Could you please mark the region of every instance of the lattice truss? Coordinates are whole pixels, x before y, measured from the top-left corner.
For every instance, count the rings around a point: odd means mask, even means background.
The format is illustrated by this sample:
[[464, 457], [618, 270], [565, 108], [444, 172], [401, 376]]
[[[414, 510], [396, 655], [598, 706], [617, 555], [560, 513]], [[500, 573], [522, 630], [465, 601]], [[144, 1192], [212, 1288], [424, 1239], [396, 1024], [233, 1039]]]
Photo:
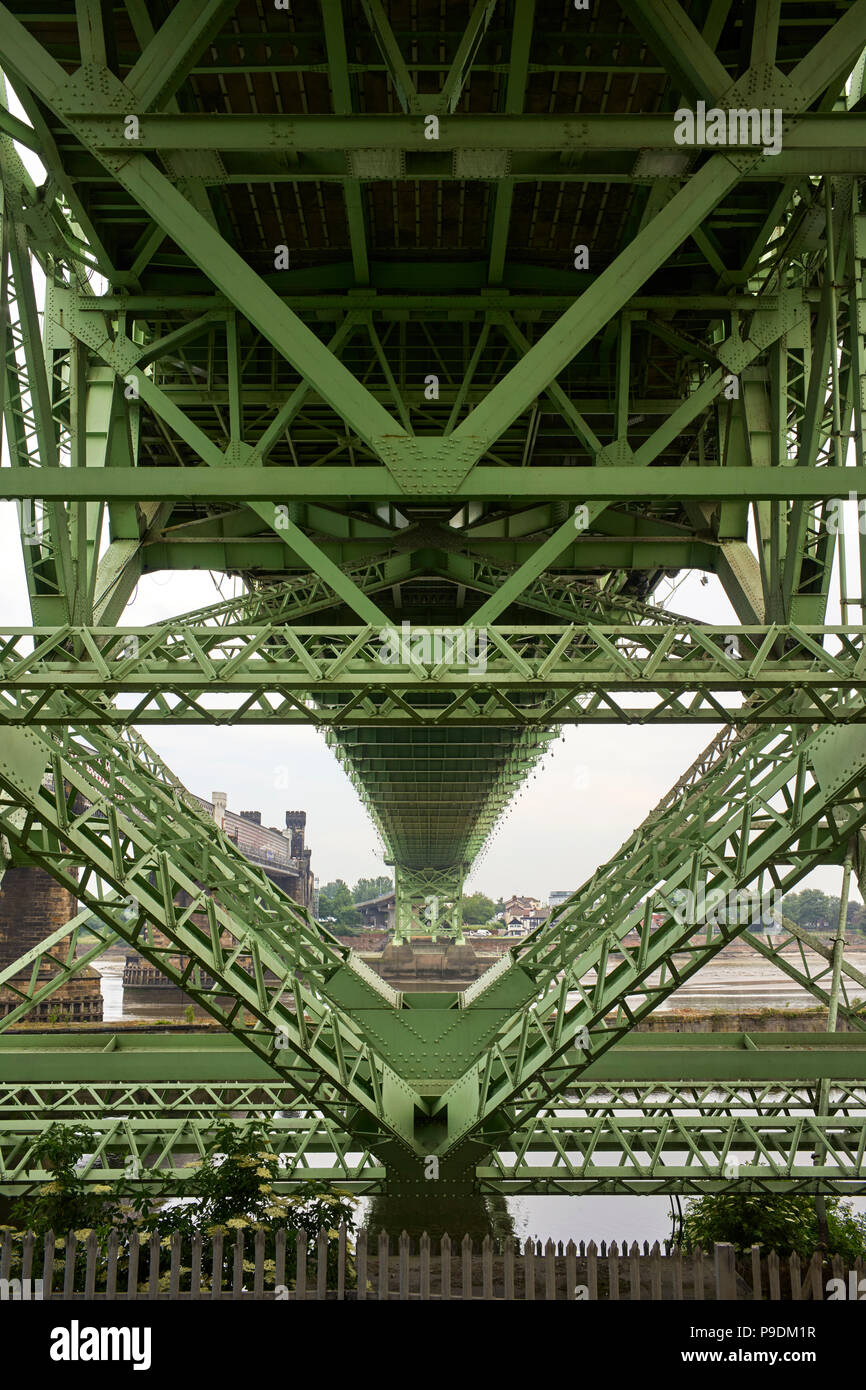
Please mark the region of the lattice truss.
[[[139, 1182], [179, 1184], [220, 1109], [268, 1118], [283, 1185], [331, 1170], [364, 1191], [413, 1189], [432, 1153], [450, 1182], [488, 1191], [688, 1191], [735, 1182], [762, 1189], [863, 1190], [866, 1117], [857, 1072], [866, 978], [844, 954], [790, 923], [767, 937], [697, 912], [709, 894], [783, 892], [828, 862], [862, 873], [866, 794], [865, 526], [847, 524], [866, 490], [863, 450], [866, 221], [865, 4], [627, 0], [578, 12], [565, 0], [418, 0], [409, 13], [382, 0], [329, 0], [270, 13], [250, 0], [61, 0], [51, 17], [0, 4], [0, 186], [0, 391], [6, 443], [0, 500], [16, 502], [32, 624], [0, 623], [0, 844], [3, 863], [39, 865], [74, 894], [82, 911], [0, 974], [18, 1001], [0, 1022], [7, 1087], [0, 1094], [0, 1185], [36, 1182], [29, 1149], [53, 1116], [93, 1127], [89, 1177], [117, 1165]], [[723, 724], [704, 754], [606, 866], [463, 995], [423, 1009], [390, 988], [236, 850], [140, 736], [143, 725], [310, 724], [320, 728], [365, 802], [396, 872], [398, 937], [435, 927], [460, 941], [462, 881], [511, 799], [562, 724], [586, 722]], [[223, 1024], [251, 1074], [167, 1080], [81, 1072], [53, 1086], [10, 1030], [116, 939], [128, 943]], [[790, 1066], [748, 1040], [706, 1080], [695, 1050], [626, 1083], [634, 1026], [738, 936], [850, 1029], [830, 1047], [805, 1034]], [[242, 596], [146, 627], [124, 624], [124, 610], [142, 575], [205, 569], [242, 580]], [[691, 569], [718, 575], [738, 620], [724, 629], [663, 609], [659, 582]], [[684, 145], [679, 117], [699, 105], [744, 118], [719, 142], [697, 118]], [[827, 622], [834, 573], [842, 621]]]

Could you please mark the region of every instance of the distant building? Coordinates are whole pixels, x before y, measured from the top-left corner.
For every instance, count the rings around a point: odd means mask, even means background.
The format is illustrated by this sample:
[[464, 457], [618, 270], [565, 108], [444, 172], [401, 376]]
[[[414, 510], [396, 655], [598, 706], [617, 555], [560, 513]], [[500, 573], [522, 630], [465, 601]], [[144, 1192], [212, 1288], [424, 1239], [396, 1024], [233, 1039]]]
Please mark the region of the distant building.
[[285, 829], [262, 826], [260, 811], [243, 811], [238, 813], [228, 810], [226, 793], [213, 791], [211, 800], [195, 797], [202, 806], [247, 859], [265, 869], [269, 876], [299, 904], [312, 909], [315, 901], [315, 880], [310, 865], [311, 851], [305, 847], [306, 811], [285, 811]]
[[569, 890], [563, 891], [557, 890], [549, 892], [548, 901], [548, 906], [551, 911], [569, 899], [573, 894], [574, 890]]
[[[227, 809], [227, 797], [224, 792], [214, 791], [210, 800], [198, 796], [194, 798], [249, 862], [259, 868], [284, 892], [300, 906], [313, 910], [316, 898], [316, 880], [310, 867], [311, 851], [305, 845], [306, 811], [285, 811], [285, 829], [263, 826], [259, 811], [234, 812]], [[126, 988], [174, 988], [158, 968], [143, 959], [137, 951], [127, 953], [123, 981]], [[191, 914], [191, 920], [202, 932], [208, 929], [206, 913], [199, 908]], [[190, 907], [192, 899], [186, 892], [180, 891], [174, 900], [180, 909]], [[155, 944], [168, 947], [171, 943], [164, 934], [154, 929]], [[223, 946], [231, 946], [233, 942], [230, 934], [222, 933]], [[175, 965], [181, 962], [181, 956], [172, 958]]]
[[507, 924], [516, 919], [522, 922], [526, 918], [538, 913], [541, 909], [540, 901], [531, 897], [524, 897], [512, 896], [496, 914], [497, 919], [504, 920]]
[[520, 940], [526, 935], [526, 931], [521, 923], [515, 922], [516, 923], [506, 925], [503, 936], [508, 939]]

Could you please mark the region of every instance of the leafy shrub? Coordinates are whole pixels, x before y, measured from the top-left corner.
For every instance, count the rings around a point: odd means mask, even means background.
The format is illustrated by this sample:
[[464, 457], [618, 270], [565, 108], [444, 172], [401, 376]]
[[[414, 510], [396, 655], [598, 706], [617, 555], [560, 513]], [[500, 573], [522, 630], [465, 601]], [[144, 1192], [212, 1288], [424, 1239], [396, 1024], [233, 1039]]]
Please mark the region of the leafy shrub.
[[[793, 1253], [809, 1258], [818, 1246], [819, 1234], [814, 1197], [807, 1195], [752, 1194], [747, 1196], [722, 1191], [688, 1201], [683, 1219], [683, 1234], [685, 1247], [711, 1249], [714, 1242], [728, 1242], [734, 1245], [738, 1254], [745, 1254], [757, 1243], [764, 1255], [773, 1250], [782, 1255]], [[866, 1253], [866, 1215], [858, 1216], [841, 1199], [827, 1197], [826, 1204], [829, 1235], [828, 1252], [850, 1260]]]

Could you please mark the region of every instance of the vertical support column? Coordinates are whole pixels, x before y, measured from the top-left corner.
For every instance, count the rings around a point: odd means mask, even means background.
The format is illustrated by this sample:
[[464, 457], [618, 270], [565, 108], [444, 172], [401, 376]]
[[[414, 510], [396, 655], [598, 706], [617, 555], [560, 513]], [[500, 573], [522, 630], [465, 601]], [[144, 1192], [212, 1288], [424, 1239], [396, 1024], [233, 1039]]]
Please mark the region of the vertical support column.
[[[851, 289], [848, 303], [854, 421], [853, 440], [855, 465], [862, 468], [866, 459], [866, 214], [860, 210], [861, 186], [855, 179], [852, 200], [853, 229]], [[862, 505], [858, 505], [859, 577], [859, 592], [860, 622], [866, 621], [866, 535], [861, 521]], [[858, 615], [849, 613], [855, 602], [848, 600], [848, 621], [854, 621]]]
[[462, 917], [462, 896], [465, 865], [454, 865], [441, 869], [417, 869], [395, 864], [395, 917], [394, 944], [399, 945], [415, 936], [431, 935], [434, 941], [440, 936], [448, 936], [458, 944], [464, 944]]
[[[833, 948], [831, 985], [828, 1008], [827, 1030], [829, 1034], [836, 1031], [847, 918], [850, 883], [854, 853], [854, 840], [849, 842], [844, 864], [842, 885], [840, 896], [839, 914]], [[826, 1202], [825, 1197], [819, 1193], [816, 1197], [816, 1207], [819, 1247], [827, 1248], [829, 1243]], [[830, 1082], [828, 1078], [822, 1078], [819, 1085], [817, 1113], [822, 1116], [828, 1114]], [[815, 1159], [820, 1162], [825, 1153], [822, 1146], [816, 1150]]]

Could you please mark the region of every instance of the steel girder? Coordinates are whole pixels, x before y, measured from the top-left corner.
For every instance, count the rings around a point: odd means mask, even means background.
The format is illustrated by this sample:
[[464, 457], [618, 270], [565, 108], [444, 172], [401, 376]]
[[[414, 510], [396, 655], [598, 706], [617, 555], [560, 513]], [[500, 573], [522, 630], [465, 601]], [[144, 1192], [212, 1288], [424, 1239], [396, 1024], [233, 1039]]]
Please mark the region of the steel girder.
[[[493, 725], [672, 720], [776, 723], [781, 713], [802, 723], [866, 718], [860, 705], [834, 707], [827, 699], [835, 690], [863, 690], [866, 674], [862, 629], [788, 625], [716, 627], [668, 621], [665, 625], [603, 626], [591, 622], [516, 628], [502, 624], [469, 628], [472, 649], [467, 651], [464, 628], [291, 626], [273, 620], [259, 595], [259, 624], [168, 622], [154, 628], [62, 626], [0, 633], [0, 684], [7, 697], [0, 705], [1, 723], [90, 724], [306, 722], [321, 727], [419, 725]], [[46, 695], [62, 686], [66, 700], [65, 709], [46, 708]], [[301, 585], [294, 602], [309, 609], [311, 585]], [[796, 715], [789, 708], [792, 688], [803, 694]], [[761, 695], [744, 713], [736, 696]]]
[[[148, 747], [130, 734], [114, 745], [102, 735], [78, 737], [69, 729], [52, 748], [33, 734], [16, 731], [4, 740], [1, 820], [7, 837], [67, 886], [88, 909], [237, 1034], [287, 1076], [297, 1076], [300, 1093], [317, 1096], [324, 1113], [343, 1114], [346, 1107], [366, 1109], [408, 1141], [413, 1093], [360, 1035], [348, 1014], [321, 995], [320, 988], [348, 972], [350, 994], [394, 1000], [395, 994], [247, 860], [193, 802]], [[77, 881], [69, 866], [77, 860], [85, 866]], [[42, 782], [45, 764], [52, 768], [46, 784]], [[214, 983], [205, 988], [201, 973]], [[23, 821], [19, 812], [31, 803]]]
[[[862, 1190], [863, 1145], [866, 1140], [866, 1097], [861, 1080], [863, 1035], [802, 1034], [800, 1050], [791, 1049], [786, 1035], [681, 1035], [637, 1035], [618, 1044], [588, 1070], [610, 1074], [611, 1080], [582, 1080], [510, 1141], [514, 1151], [501, 1150], [476, 1169], [476, 1182], [486, 1192], [699, 1192], [708, 1190], [853, 1192]], [[50, 1123], [69, 1122], [93, 1134], [93, 1148], [80, 1173], [85, 1181], [105, 1181], [107, 1166], [126, 1191], [182, 1194], [190, 1165], [201, 1157], [215, 1121], [228, 1116], [242, 1129], [250, 1120], [265, 1121], [268, 1148], [282, 1157], [274, 1182], [283, 1191], [314, 1178], [336, 1179], [359, 1193], [386, 1190], [387, 1174], [375, 1155], [326, 1120], [263, 1062], [219, 1035], [196, 1037], [113, 1036], [108, 1051], [102, 1035], [17, 1035], [1, 1045], [8, 1079], [0, 1088], [0, 1187], [9, 1192], [25, 1190], [48, 1176], [32, 1163], [31, 1146]], [[826, 1116], [815, 1120], [817, 1075], [832, 1076]], [[658, 1080], [659, 1063], [677, 1081]], [[812, 1153], [820, 1147], [823, 1161], [816, 1166]], [[625, 1065], [631, 1079], [615, 1079]]]
[[[695, 1195], [708, 1191], [767, 1192], [819, 1192], [849, 1196], [862, 1193], [866, 1130], [866, 1115], [845, 1118], [808, 1115], [782, 1118], [678, 1116], [655, 1119], [647, 1116], [543, 1119], [531, 1134], [515, 1136], [518, 1157], [504, 1152], [476, 1166], [474, 1177], [479, 1192], [500, 1194]], [[171, 1119], [164, 1113], [157, 1118], [121, 1117], [74, 1120], [75, 1127], [92, 1133], [93, 1147], [77, 1176], [97, 1185], [111, 1179], [112, 1189], [123, 1195], [183, 1195], [191, 1165], [202, 1160], [214, 1127], [213, 1119]], [[275, 1192], [291, 1192], [311, 1181], [335, 1182], [362, 1195], [388, 1191], [386, 1169], [375, 1155], [319, 1117], [269, 1118], [262, 1141], [264, 1149], [280, 1156], [271, 1178]], [[8, 1193], [28, 1192], [49, 1181], [52, 1174], [33, 1161], [33, 1146], [51, 1121], [16, 1120], [11, 1127], [0, 1121], [0, 1188]], [[822, 1162], [813, 1161], [820, 1147]]]
[[[823, 501], [833, 498], [866, 497], [866, 469], [860, 467], [793, 470], [763, 471], [756, 477], [753, 469], [734, 467], [717, 471], [698, 467], [644, 469], [614, 466], [603, 470], [537, 467], [530, 477], [510, 477], [511, 469], [477, 467], [465, 483], [457, 484], [449, 501], [500, 500], [506, 495], [520, 500], [616, 502], [623, 499], [667, 501], [676, 498], [712, 501], [742, 499]], [[189, 470], [157, 467], [142, 469], [142, 477], [117, 475], [32, 476], [5, 470], [0, 478], [0, 500], [36, 498], [51, 500], [70, 496], [79, 501], [117, 501], [169, 499], [226, 502], [267, 499], [276, 507], [281, 499], [314, 499], [347, 497], [376, 500], [390, 489], [386, 469], [360, 466], [351, 470], [322, 467], [315, 478], [306, 476], [305, 470], [273, 468], [250, 474], [242, 468], [198, 468], [195, 479], [184, 475]], [[437, 494], [432, 482], [425, 496], [431, 501]]]
[[[468, 726], [441, 727], [435, 722], [418, 734], [407, 719], [405, 730], [391, 716], [384, 727], [368, 727], [351, 717], [326, 729], [327, 739], [372, 817], [395, 864], [401, 871], [396, 878], [406, 903], [397, 907], [402, 937], [419, 918], [431, 875], [439, 880], [436, 914], [440, 932], [462, 936], [459, 914], [462, 900], [457, 884], [480, 851], [502, 812], [555, 735], [546, 724], [523, 719], [515, 730], [513, 718], [505, 727], [477, 727], [480, 721], [470, 719]], [[352, 699], [356, 709], [360, 702], [357, 694]]]
[[430, 935], [435, 942], [440, 935], [452, 938], [458, 944], [464, 944], [462, 924], [462, 897], [465, 868], [463, 864], [432, 869], [408, 867], [405, 863], [396, 863], [395, 868], [395, 924], [393, 940], [396, 946], [415, 936]]
[[[745, 928], [746, 922], [712, 921], [698, 906], [710, 891], [725, 896], [747, 882], [782, 890], [802, 876], [810, 862], [837, 857], [866, 810], [856, 790], [866, 747], [854, 731], [776, 729], [751, 729], [714, 747], [712, 761], [702, 761], [700, 777], [676, 788], [676, 795], [655, 811], [616, 856], [540, 928], [511, 951], [511, 960], [492, 970], [465, 993], [468, 1002], [485, 995], [492, 1006], [498, 991], [519, 982], [525, 1001], [473, 1069], [443, 1095], [438, 1105], [465, 1135], [484, 1131], [485, 1122], [519, 1124], [583, 1071], [590, 1057], [599, 1055]], [[682, 911], [677, 909], [676, 889], [692, 895]], [[628, 948], [623, 938], [637, 928], [640, 943]], [[839, 757], [829, 751], [838, 737], [847, 750]], [[509, 1049], [519, 1044], [519, 1066], [510, 1061]]]
[[[489, 1148], [492, 1124], [515, 1132], [666, 996], [745, 928], [746, 922], [700, 927], [692, 912], [676, 912], [676, 890], [728, 892], [769, 873], [772, 885], [785, 889], [817, 862], [835, 856], [866, 818], [862, 789], [864, 749], [849, 730], [798, 730], [759, 729], [717, 744], [699, 779], [651, 816], [615, 861], [631, 865], [627, 890], [609, 865], [554, 917], [464, 994], [462, 1010], [395, 1011], [396, 995], [361, 974], [357, 965], [245, 861], [206, 818], [185, 804], [176, 785], [142, 745], [112, 743], [102, 734], [59, 738], [7, 730], [0, 780], [6, 789], [0, 825], [7, 838], [60, 879], [76, 880], [59, 867], [55, 836], [67, 846], [64, 857], [84, 860], [76, 896], [222, 1021], [338, 1123], [350, 1125], [344, 1102], [350, 1098], [409, 1151], [419, 1142], [414, 1115], [443, 1116], [444, 1131], [436, 1147], [458, 1155], [472, 1133]], [[430, 1093], [428, 1044], [444, 1027], [460, 1045], [445, 1069], [463, 1073], [438, 1098]], [[299, 940], [291, 945], [277, 923], [294, 919]], [[412, 1109], [398, 1114], [393, 1089], [412, 1098]], [[629, 947], [624, 938], [639, 924], [640, 945]], [[170, 945], [159, 945], [149, 924], [157, 923]], [[198, 982], [202, 967], [215, 984], [208, 990]], [[52, 770], [48, 785], [41, 785], [45, 756]], [[121, 903], [136, 909], [130, 921], [118, 910]], [[189, 963], [181, 969], [171, 957], [179, 950]], [[175, 902], [180, 889], [189, 904], [180, 912]], [[195, 924], [194, 910], [206, 912], [206, 923]], [[856, 1027], [865, 1027], [860, 1016], [846, 1009]], [[291, 989], [294, 1014], [282, 1001]], [[258, 1022], [244, 1027], [243, 1010]], [[235, 944], [227, 956], [223, 934]]]
[[[156, 1033], [126, 1026], [114, 1032], [105, 1025], [83, 1031], [42, 1033], [20, 1030], [0, 1037], [4, 1074], [0, 1087], [0, 1117], [12, 1121], [19, 1105], [30, 1119], [71, 1118], [77, 1111], [94, 1117], [113, 1107], [120, 1113], [155, 1114], [166, 1105], [184, 1116], [208, 1117], [223, 1110], [310, 1111], [316, 1108], [237, 1037], [220, 1031]], [[756, 1108], [770, 1115], [787, 1115], [814, 1108], [814, 1090], [822, 1077], [833, 1081], [828, 1113], [852, 1114], [864, 1103], [862, 1073], [866, 1036], [862, 1031], [798, 1033], [796, 1049], [788, 1032], [762, 1033], [630, 1033], [589, 1063], [584, 1073], [555, 1100], [564, 1115], [578, 1110], [590, 1114], [646, 1108], [654, 1115], [696, 1110], [719, 1116]]]
[[[673, 1146], [651, 1125], [659, 1161], [625, 1127], [557, 1125], [555, 1099], [647, 1011], [735, 934], [671, 912], [675, 890], [794, 884], [813, 864], [838, 859], [861, 822], [862, 628], [830, 635], [823, 626], [836, 545], [831, 499], [866, 493], [862, 448], [863, 335], [860, 92], [842, 89], [866, 42], [866, 3], [819, 5], [813, 18], [714, 8], [700, 31], [679, 4], [623, 0], [618, 56], [599, 101], [585, 87], [550, 117], [546, 73], [567, 84], [603, 31], [582, 15], [553, 41], [547, 0], [476, 6], [431, 49], [401, 31], [385, 4], [326, 1], [309, 28], [241, 17], [240, 5], [181, 0], [161, 26], [144, 4], [112, 35], [95, 7], [34, 33], [25, 7], [2, 6], [0, 52], [33, 128], [3, 113], [4, 276], [28, 311], [6, 334], [7, 419], [24, 441], [0, 479], [0, 497], [40, 500], [50, 519], [37, 583], [55, 604], [35, 659], [11, 638], [3, 669], [5, 729], [0, 830], [62, 881], [81, 863], [80, 899], [275, 1066], [329, 1125], [375, 1148], [406, 1180], [430, 1148], [476, 1182], [563, 1191], [718, 1181], [726, 1144], [772, 1155], [768, 1183], [809, 1183], [795, 1130], [758, 1131], [678, 1128]], [[700, 768], [553, 921], [451, 1009], [404, 1008], [224, 846], [141, 742], [105, 726], [132, 719], [313, 721], [325, 725], [392, 850], [409, 898], [423, 875], [446, 875], [445, 901], [556, 722], [577, 718], [736, 720]], [[268, 591], [188, 623], [120, 636], [115, 624], [138, 576], [149, 566], [225, 567]], [[761, 103], [783, 113], [783, 152], [676, 145], [670, 113], [681, 94], [730, 107]], [[413, 658], [384, 673], [373, 635], [381, 625], [466, 627], [487, 624], [492, 650], [486, 671]], [[742, 622], [726, 633], [639, 612], [665, 568], [715, 568]], [[238, 18], [268, 40], [274, 96], [223, 97]], [[854, 1183], [861, 1158], [854, 1129], [825, 1136], [820, 1116], [804, 1141]], [[48, 272], [45, 345], [24, 275], [31, 249]], [[18, 169], [12, 140], [35, 144], [52, 177], [37, 194]], [[827, 997], [825, 969], [761, 944], [818, 998]], [[315, 60], [329, 70], [324, 106], [285, 83]], [[68, 949], [47, 941], [31, 960], [75, 968], [76, 926]], [[107, 276], [106, 296], [79, 292], [94, 265]], [[591, 268], [570, 270], [575, 240], [591, 243]], [[591, 1161], [613, 1150], [628, 1157], [619, 1176]], [[863, 1022], [845, 983], [841, 1010], [857, 1030]], [[503, 79], [480, 100], [470, 100], [498, 64]], [[618, 77], [637, 66], [640, 78], [623, 101]], [[520, 626], [534, 606], [557, 627]], [[103, 507], [112, 543], [97, 566]]]

